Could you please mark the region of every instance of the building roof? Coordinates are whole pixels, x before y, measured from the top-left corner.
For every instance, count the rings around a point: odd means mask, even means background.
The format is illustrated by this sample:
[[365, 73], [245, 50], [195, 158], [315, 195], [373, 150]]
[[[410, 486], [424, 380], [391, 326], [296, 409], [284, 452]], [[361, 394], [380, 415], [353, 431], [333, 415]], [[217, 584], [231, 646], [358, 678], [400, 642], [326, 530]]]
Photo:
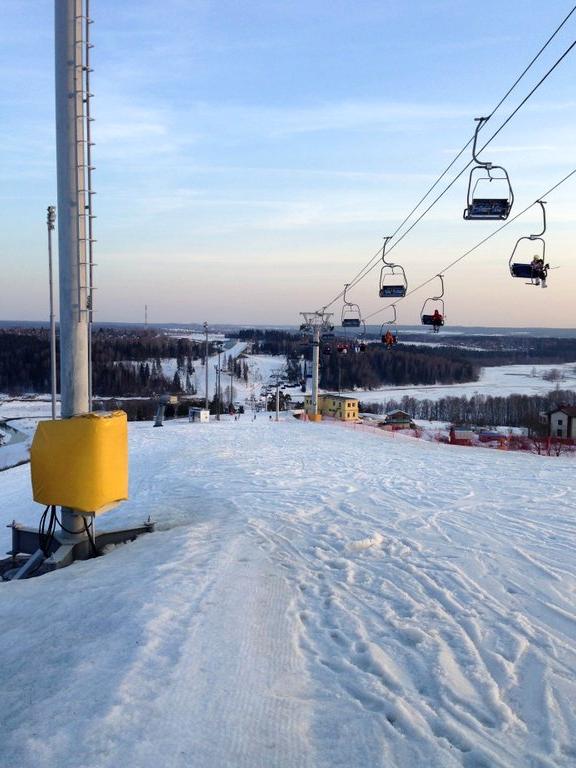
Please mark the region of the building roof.
[[353, 401], [358, 402], [358, 398], [356, 398], [351, 396], [347, 396], [339, 394], [329, 393], [324, 393], [318, 396], [321, 397], [325, 397], [337, 400], [348, 401]]
[[399, 420], [397, 419], [412, 421], [412, 417], [408, 413], [401, 410], [395, 410], [385, 414], [385, 418], [388, 420], [394, 419]]
[[572, 417], [576, 417], [576, 406], [569, 406], [559, 405], [548, 412], [548, 415], [552, 415], [553, 413], [560, 412]]

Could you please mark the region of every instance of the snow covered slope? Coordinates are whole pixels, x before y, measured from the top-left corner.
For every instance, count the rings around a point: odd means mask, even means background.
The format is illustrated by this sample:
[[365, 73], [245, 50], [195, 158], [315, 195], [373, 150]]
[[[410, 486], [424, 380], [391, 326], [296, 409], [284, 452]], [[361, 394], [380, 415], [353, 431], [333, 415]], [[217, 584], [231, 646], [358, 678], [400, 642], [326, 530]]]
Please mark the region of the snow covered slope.
[[[160, 530], [97, 559], [39, 579], [0, 585], [1, 765], [5, 768], [306, 768], [426, 768], [573, 767], [576, 763], [576, 561], [575, 473], [573, 460], [440, 445], [332, 424], [242, 418], [203, 425], [169, 421], [163, 429], [131, 423], [131, 500], [98, 521], [102, 528], [154, 517]], [[2, 503], [1, 546], [8, 548], [8, 520], [37, 521], [39, 510], [29, 499], [28, 466], [0, 473]]]

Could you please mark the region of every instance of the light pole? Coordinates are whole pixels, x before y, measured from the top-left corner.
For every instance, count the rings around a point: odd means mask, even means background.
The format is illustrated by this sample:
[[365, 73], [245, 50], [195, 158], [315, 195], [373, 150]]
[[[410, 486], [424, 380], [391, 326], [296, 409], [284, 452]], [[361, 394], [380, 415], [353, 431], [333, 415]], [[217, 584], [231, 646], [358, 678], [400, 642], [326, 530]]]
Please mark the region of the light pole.
[[233, 382], [234, 370], [233, 368], [234, 362], [231, 358], [230, 363], [231, 367], [229, 375], [230, 375], [230, 387], [229, 408], [230, 412], [232, 411], [233, 403]]
[[56, 214], [56, 210], [55, 206], [48, 206], [47, 211], [48, 256], [49, 264], [49, 302], [50, 324], [50, 350], [51, 372], [51, 407], [52, 419], [56, 420], [56, 400], [57, 384], [56, 361], [56, 330], [54, 309], [53, 288], [53, 270], [52, 247], [52, 232], [55, 228]]
[[205, 334], [205, 361], [204, 359], [205, 367], [205, 409], [209, 411], [209, 404], [208, 381], [209, 378], [208, 373], [208, 323], [205, 321], [203, 325]]
[[221, 370], [220, 365], [221, 359], [222, 347], [220, 344], [217, 348], [218, 362], [215, 367], [216, 373], [216, 380], [215, 393], [217, 396], [217, 407], [216, 420], [219, 421], [221, 413]]

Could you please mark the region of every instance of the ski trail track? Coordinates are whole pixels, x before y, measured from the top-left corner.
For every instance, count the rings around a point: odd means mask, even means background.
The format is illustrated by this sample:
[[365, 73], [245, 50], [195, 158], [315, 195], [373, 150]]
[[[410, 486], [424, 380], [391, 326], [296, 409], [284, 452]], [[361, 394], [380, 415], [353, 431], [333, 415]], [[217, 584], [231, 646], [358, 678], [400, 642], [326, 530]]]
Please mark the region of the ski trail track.
[[[323, 424], [239, 420], [206, 425], [171, 422], [162, 430], [132, 424], [131, 501], [100, 521], [101, 528], [140, 521], [149, 514], [158, 522], [158, 532], [98, 559], [43, 578], [8, 586], [18, 598], [3, 608], [6, 627], [0, 670], [7, 714], [1, 729], [5, 768], [197, 766], [201, 768], [381, 767], [572, 768], [576, 762], [576, 650], [575, 481], [572, 461], [439, 445]], [[26, 477], [20, 469], [10, 471], [10, 497], [16, 499]], [[34, 693], [30, 690], [29, 671], [21, 655], [42, 660], [34, 672]], [[52, 625], [49, 639], [32, 628]]]
[[[306, 490], [297, 490], [291, 472], [289, 484], [303, 500], [297, 517], [291, 504], [284, 515], [279, 504], [273, 525], [264, 526], [261, 518], [253, 524], [285, 564], [300, 592], [299, 616], [303, 626], [302, 643], [320, 685], [339, 689], [337, 710], [354, 732], [366, 732], [366, 713], [376, 729], [365, 737], [365, 755], [358, 761], [358, 744], [336, 727], [337, 713], [322, 712], [317, 730], [334, 744], [328, 765], [436, 765], [441, 766], [572, 765], [575, 717], [562, 701], [574, 700], [575, 631], [573, 601], [576, 580], [569, 545], [548, 553], [542, 544], [574, 532], [574, 507], [570, 500], [572, 488], [556, 493], [554, 517], [541, 514], [551, 504], [545, 493], [526, 486], [526, 469], [514, 457], [459, 450], [458, 476], [447, 478], [440, 446], [424, 446], [427, 455], [415, 457], [408, 438], [400, 451], [386, 454], [400, 442], [381, 441], [380, 435], [364, 439], [380, 443], [382, 454], [377, 472], [367, 470], [372, 462], [366, 445], [351, 461], [351, 450], [337, 442], [345, 457], [335, 457], [336, 468], [328, 494], [321, 479], [327, 464], [306, 449]], [[502, 460], [517, 476], [512, 484], [507, 478], [506, 499], [512, 485], [512, 508], [497, 502]], [[305, 505], [316, 478], [322, 493]], [[284, 473], [270, 481], [282, 489]], [[534, 563], [545, 584], [532, 576]], [[436, 745], [431, 759], [430, 741]], [[338, 466], [347, 467], [339, 477]]]

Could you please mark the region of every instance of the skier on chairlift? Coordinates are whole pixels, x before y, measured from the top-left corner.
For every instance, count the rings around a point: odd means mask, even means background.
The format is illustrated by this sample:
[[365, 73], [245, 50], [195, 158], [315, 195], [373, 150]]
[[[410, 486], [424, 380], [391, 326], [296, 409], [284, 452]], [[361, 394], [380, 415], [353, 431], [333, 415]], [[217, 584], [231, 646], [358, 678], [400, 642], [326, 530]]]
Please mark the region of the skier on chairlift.
[[533, 280], [535, 285], [541, 285], [543, 289], [547, 287], [546, 281], [547, 277], [547, 272], [549, 268], [549, 264], [544, 264], [544, 259], [537, 255], [534, 255], [530, 265], [532, 269]]
[[433, 329], [434, 333], [438, 333], [439, 329], [443, 324], [443, 316], [436, 307], [432, 316], [432, 321]]
[[396, 336], [388, 329], [385, 334], [383, 339], [384, 343], [389, 350], [397, 341]]

